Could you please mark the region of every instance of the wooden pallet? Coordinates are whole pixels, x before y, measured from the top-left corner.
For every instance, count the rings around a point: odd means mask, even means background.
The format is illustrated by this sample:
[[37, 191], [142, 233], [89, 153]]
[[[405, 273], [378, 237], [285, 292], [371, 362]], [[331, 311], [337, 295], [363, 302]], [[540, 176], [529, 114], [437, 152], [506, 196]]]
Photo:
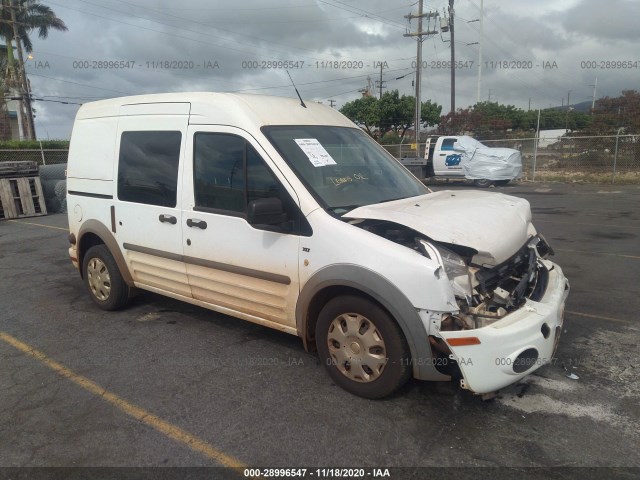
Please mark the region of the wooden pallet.
[[7, 219], [46, 215], [47, 213], [39, 176], [32, 177], [8, 178], [0, 178], [0, 219]]
[[30, 177], [38, 176], [38, 172], [39, 172], [37, 163], [32, 161], [2, 161], [0, 164], [0, 178], [7, 178]]

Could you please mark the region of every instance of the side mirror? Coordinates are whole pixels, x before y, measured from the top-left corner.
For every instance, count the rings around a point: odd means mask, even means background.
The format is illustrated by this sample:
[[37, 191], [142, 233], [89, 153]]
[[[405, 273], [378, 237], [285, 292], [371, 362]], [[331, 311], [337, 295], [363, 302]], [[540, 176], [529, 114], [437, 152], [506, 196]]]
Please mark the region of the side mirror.
[[282, 225], [287, 221], [287, 216], [283, 209], [282, 201], [278, 198], [273, 197], [259, 198], [248, 203], [248, 223], [254, 227], [260, 229], [272, 231], [283, 231]]

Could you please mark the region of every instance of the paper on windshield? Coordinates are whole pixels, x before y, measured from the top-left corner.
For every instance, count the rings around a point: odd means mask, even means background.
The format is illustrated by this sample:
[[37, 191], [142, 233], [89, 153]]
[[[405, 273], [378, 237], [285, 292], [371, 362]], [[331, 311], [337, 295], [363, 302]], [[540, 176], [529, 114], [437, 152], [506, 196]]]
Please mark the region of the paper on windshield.
[[336, 165], [336, 162], [324, 148], [317, 139], [309, 138], [311, 139], [295, 139], [295, 141], [315, 167], [320, 167], [330, 165]]

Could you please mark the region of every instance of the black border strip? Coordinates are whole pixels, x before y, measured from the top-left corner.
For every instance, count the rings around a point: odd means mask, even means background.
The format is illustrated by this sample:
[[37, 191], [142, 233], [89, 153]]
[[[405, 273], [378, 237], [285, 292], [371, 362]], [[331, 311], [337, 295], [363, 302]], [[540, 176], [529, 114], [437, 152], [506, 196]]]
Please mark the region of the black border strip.
[[105, 199], [113, 199], [113, 195], [100, 194], [87, 192], [73, 191], [69, 190], [67, 193], [71, 195], [74, 195], [87, 197]]
[[205, 267], [264, 280], [287, 285], [291, 285], [291, 280], [288, 276], [271, 273], [239, 266], [222, 263], [203, 259], [195, 257], [181, 255], [141, 246], [125, 243], [124, 242], [123, 247], [128, 250], [169, 259], [182, 262], [189, 264]]

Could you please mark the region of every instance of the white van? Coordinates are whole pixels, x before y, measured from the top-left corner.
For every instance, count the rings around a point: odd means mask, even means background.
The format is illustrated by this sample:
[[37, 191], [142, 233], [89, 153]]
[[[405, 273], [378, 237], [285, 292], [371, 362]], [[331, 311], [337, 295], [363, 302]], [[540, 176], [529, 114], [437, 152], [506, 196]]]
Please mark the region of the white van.
[[88, 103], [79, 108], [72, 134], [68, 166], [69, 253], [97, 306], [110, 311], [124, 306], [134, 289], [148, 290], [301, 337], [307, 350], [316, 349], [334, 381], [351, 393], [374, 399], [391, 394], [412, 376], [424, 380], [459, 380], [461, 387], [477, 393], [492, 392], [514, 382], [551, 360], [560, 334], [568, 283], [559, 267], [545, 258], [551, 250], [532, 224], [528, 201], [502, 194], [476, 191], [444, 191], [432, 193], [364, 132], [334, 109], [314, 103], [268, 96], [203, 93], [142, 95]]

